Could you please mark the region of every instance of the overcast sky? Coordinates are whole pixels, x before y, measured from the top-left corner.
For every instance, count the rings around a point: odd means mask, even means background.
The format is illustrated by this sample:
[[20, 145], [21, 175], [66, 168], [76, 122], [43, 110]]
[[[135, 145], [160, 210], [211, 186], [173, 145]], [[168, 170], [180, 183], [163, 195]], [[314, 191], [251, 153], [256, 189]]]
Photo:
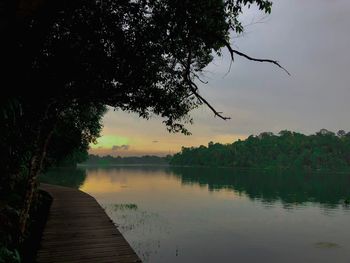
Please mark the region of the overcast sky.
[[271, 14], [267, 17], [253, 9], [249, 10], [242, 18], [245, 24], [249, 24], [244, 35], [233, 40], [232, 44], [241, 51], [255, 57], [276, 59], [291, 72], [291, 77], [274, 65], [248, 61], [243, 58], [236, 57], [230, 72], [226, 75], [230, 62], [227, 52], [224, 59], [218, 58], [207, 67], [205, 78], [210, 82], [206, 85], [201, 85], [201, 93], [219, 111], [232, 118], [228, 121], [223, 121], [217, 118], [204, 106], [193, 112], [194, 124], [189, 128], [193, 136], [186, 136], [178, 134], [169, 134], [158, 117], [148, 121], [140, 119], [135, 115], [126, 113], [109, 111], [103, 119], [104, 127], [100, 143], [91, 149], [91, 153], [118, 155], [125, 156], [132, 155], [155, 154], [159, 155], [172, 154], [180, 150], [182, 146], [194, 146], [205, 145], [210, 141], [226, 143], [265, 131], [279, 132], [284, 129], [310, 134], [324, 128], [334, 131], [341, 129], [350, 131], [349, 113], [350, 109], [350, 33], [350, 0], [275, 0]]

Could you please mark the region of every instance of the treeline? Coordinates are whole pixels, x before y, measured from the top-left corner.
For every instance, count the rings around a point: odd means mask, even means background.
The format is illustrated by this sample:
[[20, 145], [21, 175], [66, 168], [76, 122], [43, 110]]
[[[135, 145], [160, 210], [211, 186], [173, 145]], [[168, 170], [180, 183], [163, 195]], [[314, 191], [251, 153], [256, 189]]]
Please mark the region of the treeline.
[[341, 130], [336, 133], [322, 129], [314, 135], [305, 135], [300, 133], [283, 130], [276, 135], [270, 132], [264, 132], [257, 136], [251, 135], [245, 140], [239, 140], [231, 144], [224, 144], [209, 142], [208, 146], [192, 147], [189, 148], [183, 147], [180, 153], [175, 154], [169, 164], [176, 165], [213, 166], [219, 166], [257, 168], [300, 168], [323, 169], [345, 169], [350, 167], [350, 132], [346, 133], [345, 131]]
[[147, 155], [139, 157], [138, 156], [124, 157], [114, 157], [110, 155], [105, 156], [101, 156], [90, 154], [88, 158], [85, 162], [81, 163], [81, 165], [105, 166], [114, 165], [127, 165], [146, 164], [150, 165], [154, 164], [161, 165], [165, 165], [169, 163], [170, 156], [165, 157], [161, 157], [157, 156]]

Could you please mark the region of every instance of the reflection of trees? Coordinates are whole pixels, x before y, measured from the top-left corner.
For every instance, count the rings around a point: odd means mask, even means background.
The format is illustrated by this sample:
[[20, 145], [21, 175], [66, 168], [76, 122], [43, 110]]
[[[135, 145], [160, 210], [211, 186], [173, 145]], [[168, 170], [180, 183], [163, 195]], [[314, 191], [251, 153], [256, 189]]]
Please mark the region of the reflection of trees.
[[310, 174], [303, 172], [281, 171], [244, 170], [205, 168], [197, 168], [173, 167], [172, 170], [176, 176], [180, 177], [182, 182], [186, 184], [196, 183], [208, 186], [209, 191], [224, 189], [230, 189], [239, 193], [245, 194], [252, 199], [260, 199], [265, 202], [274, 202], [280, 200], [286, 204], [301, 204], [305, 202], [314, 202], [329, 206], [335, 206], [350, 197], [350, 174]]
[[86, 166], [87, 176], [93, 175], [98, 177], [99, 175], [108, 176], [113, 181], [117, 180], [122, 177], [115, 177], [116, 173], [117, 175], [130, 177], [137, 176], [151, 176], [165, 176], [170, 177], [174, 176], [173, 172], [170, 170], [169, 166], [153, 166], [149, 165], [144, 166], [140, 165], [117, 165], [115, 166], [100, 166], [102, 167], [94, 166]]
[[313, 174], [300, 171], [278, 171], [256, 170], [250, 169], [244, 170], [223, 168], [185, 167], [140, 166], [116, 166], [103, 168], [91, 167], [85, 169], [59, 168], [51, 170], [40, 176], [40, 181], [42, 182], [78, 188], [82, 185], [86, 177], [86, 173], [101, 171], [111, 175], [115, 173], [131, 175], [135, 174], [151, 175], [160, 174], [170, 176], [175, 176], [181, 180], [183, 184], [198, 184], [204, 186], [208, 186], [209, 191], [226, 189], [247, 195], [250, 199], [260, 199], [264, 202], [270, 202], [281, 201], [287, 206], [291, 204], [301, 204], [305, 202], [313, 202], [322, 204], [328, 206], [334, 206], [344, 202], [344, 200], [350, 198], [350, 174]]
[[65, 168], [54, 168], [56, 169], [52, 169], [41, 175], [40, 174], [39, 180], [40, 182], [64, 186], [75, 188], [79, 188], [84, 182], [86, 178], [86, 173], [85, 169]]
[[105, 172], [112, 173], [115, 171], [119, 173], [124, 172], [138, 172], [146, 174], [151, 174], [161, 172], [166, 174], [169, 175], [172, 173], [172, 169], [167, 165], [161, 166], [163, 165], [146, 165], [142, 164], [140, 165], [134, 164], [126, 165], [121, 165], [101, 166], [92, 166], [86, 165], [88, 166], [81, 166], [84, 167], [89, 172], [94, 172], [99, 171], [101, 170]]

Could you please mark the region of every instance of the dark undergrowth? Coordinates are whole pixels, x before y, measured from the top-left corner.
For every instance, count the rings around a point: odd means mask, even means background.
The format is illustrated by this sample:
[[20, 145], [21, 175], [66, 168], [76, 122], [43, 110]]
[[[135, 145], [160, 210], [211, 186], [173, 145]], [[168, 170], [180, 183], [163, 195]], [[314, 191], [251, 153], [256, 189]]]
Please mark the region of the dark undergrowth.
[[30, 227], [28, 235], [23, 242], [20, 248], [20, 253], [22, 256], [22, 262], [35, 262], [36, 255], [39, 248], [41, 239], [48, 216], [50, 207], [52, 202], [52, 198], [46, 191], [39, 190], [38, 201], [37, 206], [34, 208], [30, 217], [31, 219]]
[[26, 263], [35, 262], [37, 251], [40, 245], [42, 235], [48, 216], [50, 207], [52, 202], [52, 198], [47, 192], [39, 190], [36, 196], [36, 201], [34, 202], [29, 216], [30, 220], [27, 228], [22, 238], [21, 236], [20, 238], [18, 226], [18, 210], [8, 205], [0, 211], [1, 234], [0, 255], [0, 263]]

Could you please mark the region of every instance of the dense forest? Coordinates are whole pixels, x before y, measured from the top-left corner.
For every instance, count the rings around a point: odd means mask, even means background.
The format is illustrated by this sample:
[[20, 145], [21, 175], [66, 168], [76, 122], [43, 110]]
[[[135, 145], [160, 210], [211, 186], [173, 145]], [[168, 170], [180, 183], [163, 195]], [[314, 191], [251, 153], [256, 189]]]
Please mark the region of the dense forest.
[[122, 157], [118, 156], [114, 157], [110, 155], [105, 156], [101, 156], [90, 154], [87, 160], [80, 164], [83, 165], [90, 165], [94, 166], [97, 165], [108, 165], [106, 166], [113, 165], [135, 165], [133, 164], [151, 165], [155, 164], [160, 165], [167, 165], [169, 162], [170, 156], [164, 157], [163, 157], [148, 155], [137, 157], [139, 156]]
[[299, 168], [322, 169], [345, 169], [350, 167], [350, 132], [346, 133], [345, 131], [341, 130], [336, 133], [323, 129], [315, 134], [309, 135], [283, 130], [276, 135], [270, 132], [264, 132], [257, 136], [251, 135], [245, 140], [239, 140], [230, 144], [224, 144], [209, 142], [208, 146], [191, 147], [189, 148], [183, 147], [180, 153], [175, 154], [171, 160], [170, 164], [175, 165], [212, 166], [244, 167], [251, 168]]

